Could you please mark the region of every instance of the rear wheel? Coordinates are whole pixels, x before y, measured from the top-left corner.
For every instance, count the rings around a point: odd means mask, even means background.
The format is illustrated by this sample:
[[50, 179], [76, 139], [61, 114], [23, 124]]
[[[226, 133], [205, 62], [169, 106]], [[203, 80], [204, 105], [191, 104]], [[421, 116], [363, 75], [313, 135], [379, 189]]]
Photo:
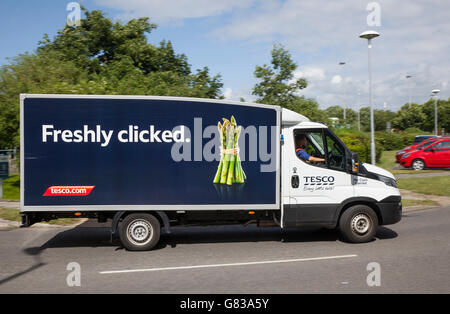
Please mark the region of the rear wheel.
[[121, 243], [127, 250], [134, 251], [143, 251], [152, 249], [158, 242], [160, 237], [160, 224], [157, 218], [150, 214], [142, 213], [137, 213], [126, 216], [119, 226], [119, 231]]
[[371, 241], [375, 236], [378, 226], [378, 218], [376, 214], [373, 209], [365, 205], [356, 205], [347, 209], [342, 215], [340, 219], [339, 224], [340, 230], [343, 236], [348, 242], [355, 243], [362, 243]]
[[423, 160], [419, 159], [414, 159], [411, 165], [411, 167], [415, 170], [423, 170], [425, 167], [425, 162]]

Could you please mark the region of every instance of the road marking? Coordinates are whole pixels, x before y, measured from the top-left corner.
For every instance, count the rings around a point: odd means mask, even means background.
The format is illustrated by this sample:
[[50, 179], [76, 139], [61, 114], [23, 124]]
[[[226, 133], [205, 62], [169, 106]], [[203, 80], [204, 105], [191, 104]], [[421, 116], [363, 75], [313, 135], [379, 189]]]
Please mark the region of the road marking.
[[238, 266], [259, 265], [263, 264], [286, 263], [312, 261], [328, 260], [348, 258], [357, 257], [357, 255], [351, 255], [330, 256], [322, 257], [304, 258], [298, 259], [276, 260], [263, 261], [249, 262], [236, 263], [222, 264], [198, 265], [189, 266], [169, 267], [158, 268], [138, 269], [122, 270], [106, 271], [102, 271], [98, 273], [102, 274], [117, 274], [124, 273], [147, 272], [159, 271], [172, 270], [180, 270], [191, 269], [204, 268], [223, 267]]

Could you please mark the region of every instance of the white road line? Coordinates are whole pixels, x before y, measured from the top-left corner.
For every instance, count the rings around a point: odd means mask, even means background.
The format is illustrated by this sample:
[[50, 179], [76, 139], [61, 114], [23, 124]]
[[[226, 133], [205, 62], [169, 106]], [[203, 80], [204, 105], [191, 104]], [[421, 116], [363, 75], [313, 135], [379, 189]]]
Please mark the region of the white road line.
[[259, 265], [263, 264], [286, 263], [299, 262], [338, 259], [357, 257], [357, 255], [341, 255], [339, 256], [313, 257], [313, 258], [290, 259], [282, 260], [271, 260], [267, 261], [247, 262], [237, 263], [221, 264], [199, 265], [188, 266], [170, 267], [157, 268], [139, 269], [122, 270], [106, 271], [102, 271], [98, 273], [102, 274], [117, 274], [124, 273], [147, 272], [157, 271], [174, 270], [178, 270], [193, 269], [202, 268], [225, 267], [236, 266]]

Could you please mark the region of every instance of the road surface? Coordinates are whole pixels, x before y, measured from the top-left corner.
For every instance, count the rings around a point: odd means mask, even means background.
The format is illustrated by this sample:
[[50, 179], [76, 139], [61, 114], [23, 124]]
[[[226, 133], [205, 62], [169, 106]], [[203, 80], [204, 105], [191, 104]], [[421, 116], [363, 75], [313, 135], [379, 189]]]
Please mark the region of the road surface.
[[[159, 246], [155, 250], [147, 252], [129, 252], [120, 248], [118, 241], [110, 242], [109, 229], [104, 227], [95, 227], [91, 221], [74, 228], [34, 228], [0, 231], [0, 293], [236, 293], [444, 293], [450, 293], [450, 206], [406, 213], [400, 223], [392, 226], [381, 227], [374, 242], [363, 244], [348, 244], [341, 241], [338, 232], [327, 230], [281, 230], [277, 228], [263, 228], [235, 226], [173, 228], [171, 235], [163, 235]], [[65, 269], [71, 261], [80, 264], [80, 287], [68, 287], [66, 278], [74, 271]], [[367, 279], [373, 269], [367, 270], [368, 263], [376, 262], [380, 267], [380, 286], [368, 286]]]

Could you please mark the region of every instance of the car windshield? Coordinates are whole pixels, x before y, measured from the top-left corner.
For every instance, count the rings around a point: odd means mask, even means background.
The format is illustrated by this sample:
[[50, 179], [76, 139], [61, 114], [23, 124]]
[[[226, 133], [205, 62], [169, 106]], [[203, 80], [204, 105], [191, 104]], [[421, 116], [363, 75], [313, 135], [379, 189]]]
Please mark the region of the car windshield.
[[427, 147], [431, 144], [437, 141], [438, 140], [435, 139], [431, 140], [423, 141], [423, 143], [422, 143], [415, 149], [420, 150], [421, 150]]
[[430, 135], [428, 136], [416, 136], [414, 140], [414, 141], [416, 144], [421, 142], [427, 139], [435, 137], [436, 136]]

